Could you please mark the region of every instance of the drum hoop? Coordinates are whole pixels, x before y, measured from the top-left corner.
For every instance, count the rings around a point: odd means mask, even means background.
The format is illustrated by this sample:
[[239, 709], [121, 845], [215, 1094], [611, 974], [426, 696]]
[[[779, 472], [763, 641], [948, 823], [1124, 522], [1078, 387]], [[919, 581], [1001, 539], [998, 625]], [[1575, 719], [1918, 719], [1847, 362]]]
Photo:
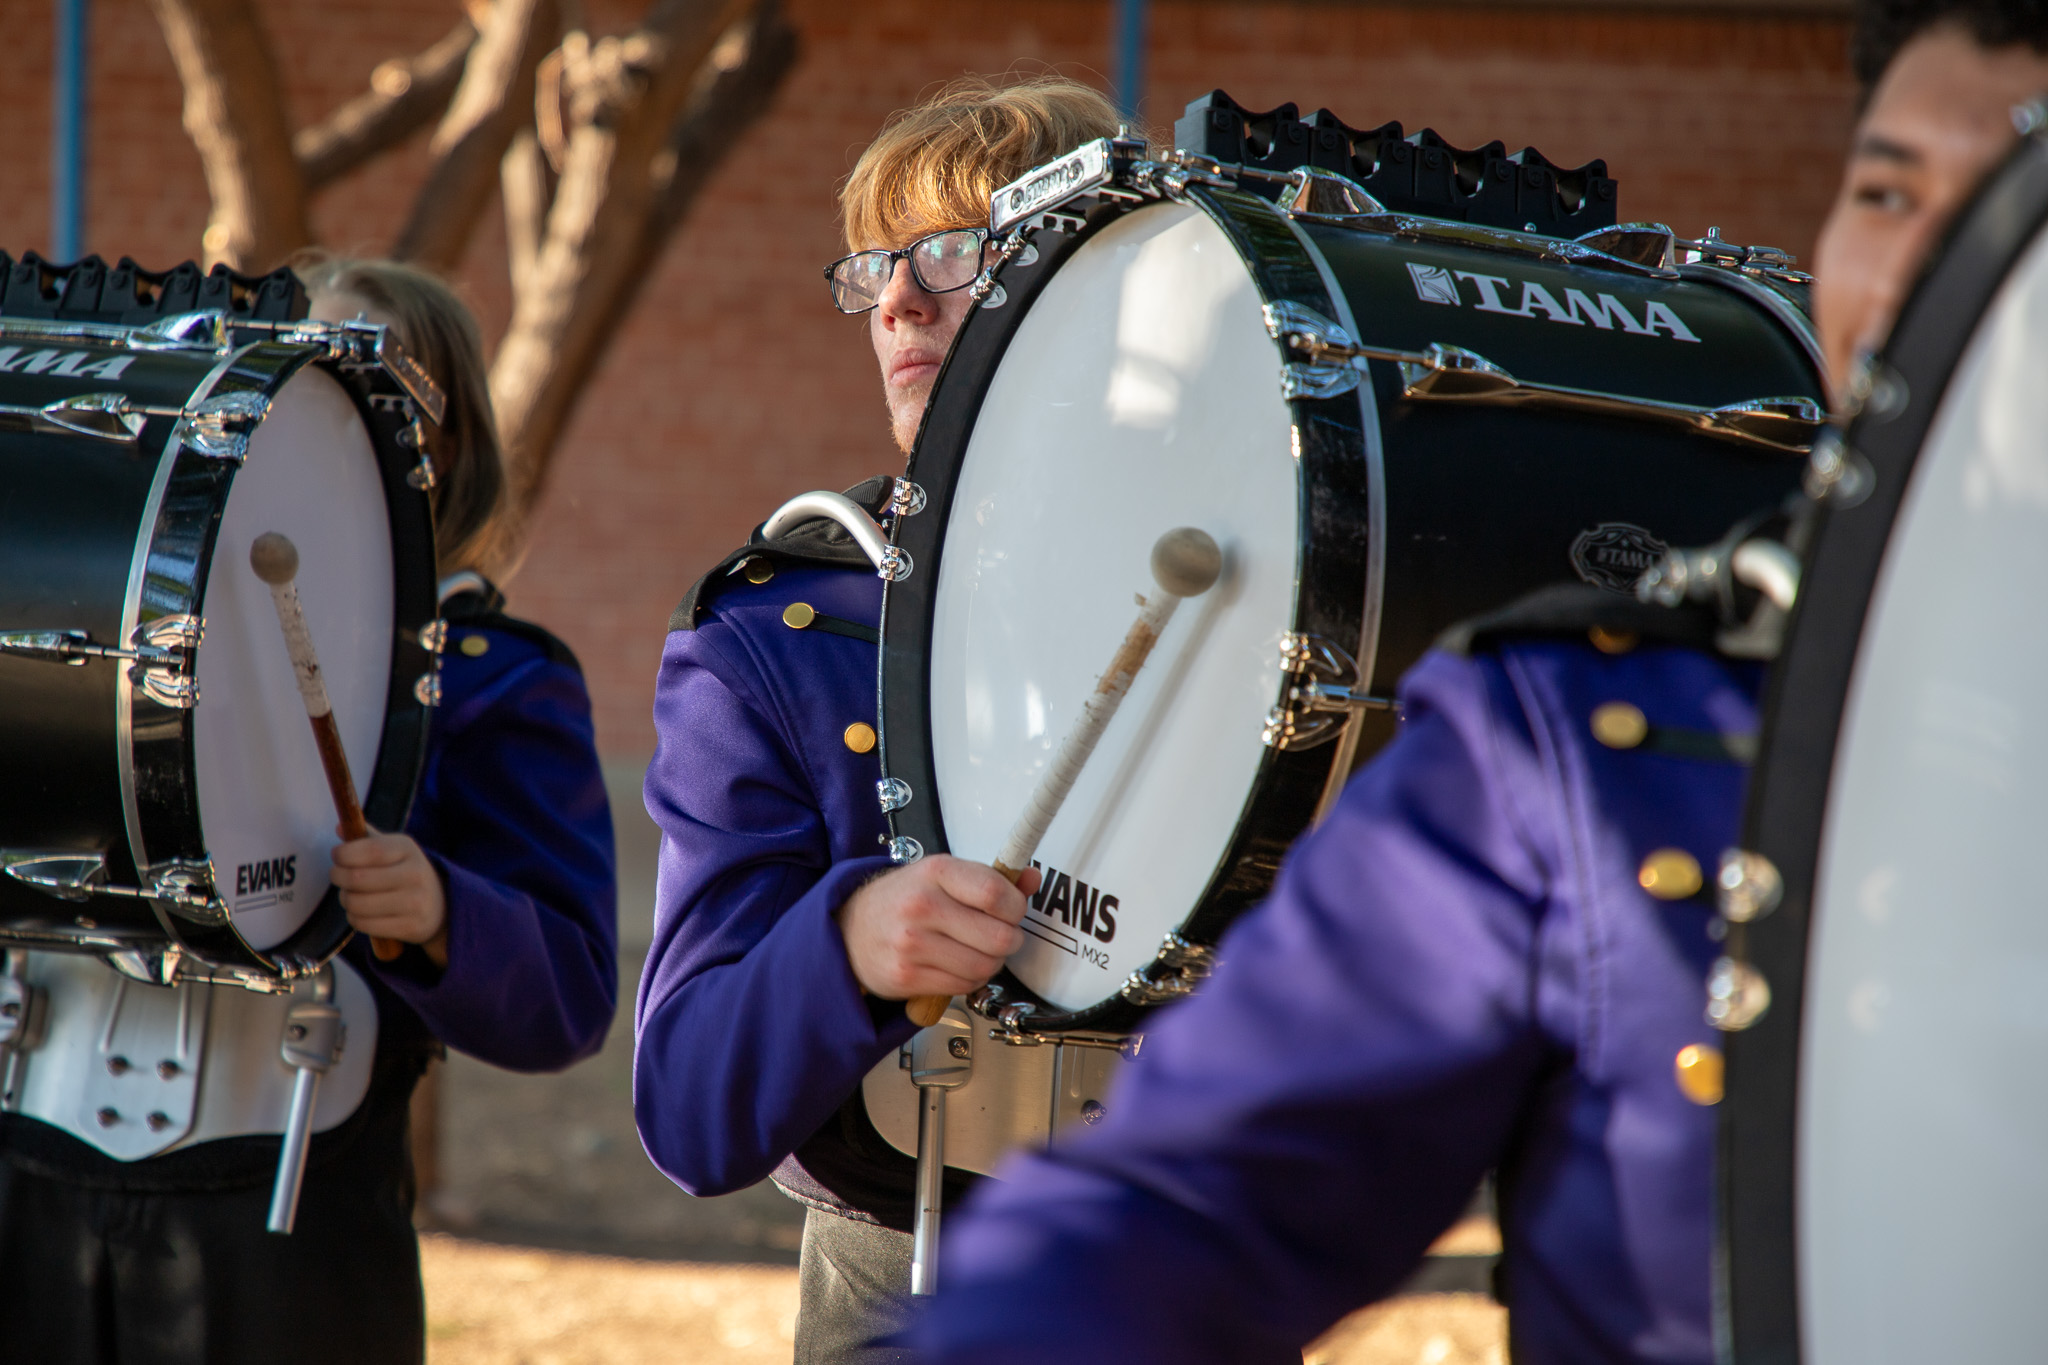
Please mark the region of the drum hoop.
[[[321, 347], [290, 341], [263, 341], [239, 348], [206, 378], [208, 394], [227, 387], [274, 396], [305, 366], [316, 365], [335, 379], [354, 405], [376, 455], [393, 534], [395, 635], [385, 720], [362, 802], [366, 819], [377, 829], [403, 829], [424, 760], [430, 708], [413, 679], [436, 674], [439, 659], [422, 638], [436, 615], [436, 572], [429, 493], [409, 480], [418, 460], [398, 437], [412, 422], [400, 404], [374, 405], [371, 396], [403, 397], [401, 385], [378, 367], [334, 362]], [[149, 577], [158, 614], [199, 613], [216, 546], [220, 509], [230, 494], [239, 464], [203, 456], [172, 438], [158, 475], [164, 493], [153, 497], [130, 582]], [[129, 841], [139, 869], [168, 858], [209, 860], [191, 781], [194, 743], [193, 714], [146, 702], [157, 728], [171, 732], [154, 742], [137, 733], [133, 716], [142, 687], [131, 681], [117, 689], [125, 796], [136, 793]], [[168, 911], [163, 902], [150, 901], [172, 944], [218, 966], [286, 979], [316, 970], [341, 949], [352, 933], [332, 886], [304, 923], [281, 943], [261, 951], [247, 943], [231, 921], [212, 925]], [[174, 523], [163, 504], [178, 483], [189, 484], [198, 513]], [[173, 536], [196, 542], [196, 553], [157, 558], [156, 550]], [[186, 565], [169, 593], [163, 565]], [[125, 625], [141, 612], [139, 586]]]
[[[938, 570], [958, 465], [1002, 358], [1031, 305], [1064, 260], [1107, 225], [1160, 199], [1094, 209], [1079, 232], [1040, 231], [1034, 241], [1039, 257], [1029, 265], [1010, 261], [999, 274], [1002, 306], [975, 308], [946, 359], [906, 474], [929, 498], [923, 513], [894, 520], [891, 539], [909, 551], [916, 572], [884, 585], [879, 670], [880, 753], [882, 776], [908, 782], [913, 799], [888, 815], [892, 837], [908, 836], [929, 853], [947, 850], [929, 734], [929, 676], [924, 653], [932, 628]], [[1103, 1002], [1068, 1011], [1044, 1001], [1006, 969], [996, 979], [1005, 1001], [1031, 1004], [1033, 1030], [1122, 1032], [1134, 1026], [1152, 1007], [1127, 998], [1162, 979], [1169, 992], [1198, 980], [1214, 943], [1237, 915], [1266, 895], [1286, 849], [1348, 772], [1349, 749], [1331, 743], [1318, 748], [1267, 748], [1217, 868], [1193, 909], [1148, 967]], [[1358, 658], [1367, 610], [1368, 558], [1359, 546], [1311, 538], [1308, 528], [1333, 517], [1362, 524], [1370, 515], [1367, 468], [1377, 468], [1378, 440], [1366, 437], [1366, 384], [1334, 398], [1289, 398], [1299, 457], [1296, 463], [1299, 564], [1289, 631], [1323, 637]], [[1177, 200], [1207, 216], [1231, 241], [1264, 302], [1290, 301], [1330, 316], [1334, 309], [1327, 264], [1279, 210], [1254, 194], [1196, 185]], [[1274, 705], [1283, 703], [1288, 680], [1275, 657]], [[1275, 340], [1275, 384], [1288, 356]]]
[[1732, 926], [1725, 950], [1757, 969], [1770, 986], [1770, 1007], [1751, 1027], [1726, 1038], [1728, 1088], [1721, 1112], [1716, 1300], [1722, 1333], [1734, 1359], [1800, 1360], [1801, 1342], [1797, 1207], [1798, 1105], [1809, 931], [1843, 715], [1882, 563], [1926, 442], [1962, 360], [2019, 259], [2048, 232], [2048, 143], [2030, 137], [1966, 208], [1918, 281], [1872, 374], [1898, 385], [1899, 402], [1867, 405], [1845, 432], [1845, 457], [1869, 465], [1870, 492], [1853, 506], [1824, 506], [1803, 576], [1799, 605], [1765, 700], [1760, 752], [1743, 818], [1741, 847], [1769, 858], [1783, 879], [1782, 899], [1767, 918]]
[[[1354, 389], [1359, 406], [1366, 484], [1367, 537], [1362, 615], [1355, 655], [1358, 687], [1370, 690], [1378, 669], [1378, 656], [1385, 609], [1387, 500], [1384, 444], [1374, 385], [1362, 381]], [[1333, 760], [1314, 816], [1318, 822], [1333, 808], [1350, 775], [1364, 730], [1363, 717], [1354, 715], [1333, 745]], [[1363, 335], [1347, 296], [1322, 254], [1293, 214], [1280, 214], [1316, 267], [1333, 311], [1328, 315], [1354, 337]]]
[[[132, 640], [140, 623], [142, 597], [152, 545], [155, 540], [164, 497], [177, 461], [181, 438], [175, 425], [167, 432], [138, 524], [124, 596], [120, 640]], [[134, 877], [151, 863], [137, 799], [134, 741], [134, 689], [128, 685], [116, 686], [116, 753], [123, 812]], [[250, 347], [242, 346], [223, 355], [192, 392], [187, 402], [194, 405], [213, 396], [217, 386]], [[150, 903], [166, 934], [177, 942], [175, 930], [161, 904]]]

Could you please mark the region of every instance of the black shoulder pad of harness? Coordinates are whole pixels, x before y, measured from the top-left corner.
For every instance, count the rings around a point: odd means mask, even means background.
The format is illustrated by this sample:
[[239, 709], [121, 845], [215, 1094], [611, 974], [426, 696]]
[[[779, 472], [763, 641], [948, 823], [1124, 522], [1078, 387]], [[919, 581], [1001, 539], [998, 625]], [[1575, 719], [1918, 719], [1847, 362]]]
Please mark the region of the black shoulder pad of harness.
[[[765, 521], [755, 527], [747, 543], [724, 557], [713, 569], [693, 584], [669, 619], [668, 632], [694, 629], [702, 613], [732, 581], [746, 561], [760, 557], [779, 565], [872, 569], [871, 562], [849, 533], [835, 521], [817, 517], [798, 524], [771, 542], [761, 534]], [[870, 478], [844, 491], [847, 497], [879, 518], [894, 492], [894, 477], [883, 475]]]
[[485, 580], [482, 588], [470, 586], [453, 593], [442, 601], [439, 614], [451, 627], [466, 626], [491, 629], [522, 638], [539, 646], [552, 662], [567, 665], [581, 675], [580, 662], [567, 644], [540, 625], [504, 614], [505, 597], [496, 586]]
[[1547, 636], [1572, 636], [1583, 642], [1591, 630], [1631, 634], [1646, 643], [1680, 645], [1716, 652], [1720, 623], [1713, 609], [1689, 602], [1672, 608], [1645, 602], [1584, 583], [1558, 583], [1538, 589], [1506, 606], [1462, 621], [1445, 631], [1435, 643], [1438, 648], [1463, 657], [1489, 651], [1512, 639]]

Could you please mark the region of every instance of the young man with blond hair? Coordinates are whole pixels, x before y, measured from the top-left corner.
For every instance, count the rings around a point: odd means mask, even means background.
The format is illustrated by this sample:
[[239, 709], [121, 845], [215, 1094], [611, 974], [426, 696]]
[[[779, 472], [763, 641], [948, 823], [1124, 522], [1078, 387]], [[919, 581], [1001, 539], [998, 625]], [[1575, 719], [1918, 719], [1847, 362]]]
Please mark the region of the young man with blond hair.
[[[877, 638], [881, 583], [841, 529], [818, 521], [768, 543], [757, 534], [692, 588], [671, 620], [654, 705], [659, 744], [645, 783], [647, 809], [662, 829], [654, 939], [637, 1004], [635, 1111], [648, 1154], [681, 1187], [700, 1196], [729, 1192], [768, 1177], [806, 1206], [796, 1361], [881, 1363], [901, 1356], [867, 1344], [893, 1327], [908, 1287], [915, 1165], [876, 1134], [859, 1096], [862, 1077], [915, 1033], [902, 1003], [913, 996], [954, 996], [982, 985], [1019, 944], [1026, 894], [984, 865], [938, 855], [892, 869], [876, 794]], [[972, 302], [968, 289], [983, 263], [990, 194], [1027, 170], [1117, 128], [1113, 108], [1095, 90], [1046, 77], [1005, 85], [970, 78], [892, 119], [860, 159], [841, 194], [848, 255], [826, 269], [833, 303], [846, 315], [867, 314], [895, 443], [908, 454], [937, 374]], [[879, 512], [891, 482], [878, 477], [850, 494]]]

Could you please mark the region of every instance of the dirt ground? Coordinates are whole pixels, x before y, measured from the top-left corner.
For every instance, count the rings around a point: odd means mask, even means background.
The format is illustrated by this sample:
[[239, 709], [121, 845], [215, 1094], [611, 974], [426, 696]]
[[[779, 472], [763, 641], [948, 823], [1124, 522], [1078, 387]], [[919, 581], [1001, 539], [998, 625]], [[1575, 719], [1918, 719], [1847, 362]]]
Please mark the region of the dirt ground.
[[[429, 1320], [429, 1365], [753, 1365], [790, 1359], [796, 1301], [795, 1264], [803, 1211], [766, 1184], [722, 1198], [692, 1199], [655, 1171], [637, 1142], [631, 1107], [631, 1001], [651, 933], [655, 832], [639, 803], [637, 770], [608, 773], [619, 840], [621, 883], [621, 1014], [601, 1055], [556, 1076], [516, 1076], [461, 1057], [451, 1058], [441, 1080], [440, 1188], [429, 1204], [423, 1248]], [[1304, 1354], [1309, 1365], [1502, 1365], [1505, 1315], [1489, 1298], [1469, 1293], [1429, 1293], [1399, 1298], [1347, 1318]], [[1480, 1255], [1498, 1249], [1491, 1225], [1475, 1221], [1455, 1229], [1439, 1250]]]
[[[589, 1254], [504, 1247], [430, 1234], [422, 1240], [428, 1303], [430, 1365], [777, 1365], [790, 1359], [796, 1301], [796, 1272], [779, 1267], [640, 1261]], [[1503, 1365], [1504, 1312], [1478, 1295], [1446, 1294], [1399, 1298], [1349, 1317], [1303, 1354], [1305, 1365]]]

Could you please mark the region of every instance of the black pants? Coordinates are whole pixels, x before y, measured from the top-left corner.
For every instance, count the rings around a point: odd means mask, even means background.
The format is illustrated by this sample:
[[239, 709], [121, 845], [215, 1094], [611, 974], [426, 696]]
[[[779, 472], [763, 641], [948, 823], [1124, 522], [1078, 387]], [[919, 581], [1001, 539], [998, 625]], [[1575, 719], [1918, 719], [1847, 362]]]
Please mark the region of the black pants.
[[794, 1365], [909, 1365], [913, 1358], [909, 1351], [870, 1346], [871, 1342], [901, 1327], [908, 1297], [912, 1239], [908, 1234], [813, 1209], [807, 1209], [799, 1266], [800, 1300], [795, 1332]]
[[271, 1190], [267, 1184], [201, 1192], [145, 1192], [92, 1186], [28, 1172], [0, 1158], [0, 1364], [63, 1365], [418, 1365], [424, 1358], [424, 1314], [404, 1106], [383, 1105], [343, 1148], [307, 1171], [294, 1233], [283, 1237], [264, 1230]]

